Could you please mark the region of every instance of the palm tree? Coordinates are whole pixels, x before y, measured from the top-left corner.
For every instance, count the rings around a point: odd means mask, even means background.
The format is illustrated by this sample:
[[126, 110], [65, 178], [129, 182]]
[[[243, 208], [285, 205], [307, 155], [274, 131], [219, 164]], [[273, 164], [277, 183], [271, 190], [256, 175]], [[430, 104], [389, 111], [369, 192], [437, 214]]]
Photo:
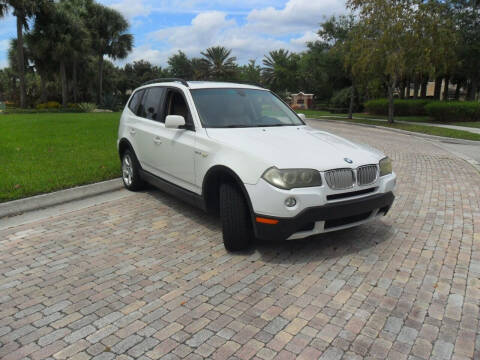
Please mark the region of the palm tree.
[[90, 37], [90, 33], [86, 27], [86, 20], [88, 17], [88, 9], [94, 1], [92, 0], [61, 0], [63, 10], [74, 15], [71, 19], [74, 23], [74, 29], [77, 33], [71, 40], [71, 56], [70, 61], [72, 77], [71, 87], [73, 91], [73, 100], [76, 104], [78, 100], [78, 65], [83, 59], [91, 53], [90, 45], [91, 41]]
[[208, 62], [203, 58], [195, 57], [190, 60], [190, 61], [192, 69], [192, 79], [195, 80], [204, 80], [209, 79], [210, 73], [210, 68]]
[[58, 65], [56, 63], [53, 59], [53, 48], [52, 39], [47, 37], [41, 32], [39, 24], [40, 23], [37, 19], [33, 30], [25, 34], [25, 43], [30, 54], [30, 57], [34, 64], [35, 69], [40, 78], [40, 102], [44, 104], [47, 100], [47, 90], [46, 88], [49, 75], [53, 73]]
[[[22, 67], [17, 66], [18, 62], [18, 41], [16, 38], [12, 38], [9, 45], [8, 52], [8, 60], [9, 66], [15, 78], [15, 82], [13, 84], [16, 92], [17, 86], [17, 82], [20, 77], [19, 70], [17, 69], [22, 68], [24, 71], [25, 76], [25, 71], [28, 67], [28, 64], [30, 56], [29, 49], [24, 46], [22, 47], [23, 55], [23, 60], [24, 62]], [[25, 95], [26, 97], [26, 90]]]
[[270, 51], [268, 55], [265, 55], [263, 62], [262, 74], [266, 83], [275, 91], [284, 91], [288, 89], [289, 83], [292, 75], [290, 72], [292, 69], [292, 54], [288, 50], [282, 49]]
[[88, 6], [88, 11], [87, 26], [90, 31], [91, 37], [91, 44], [94, 52], [98, 58], [98, 84], [97, 101], [100, 105], [102, 101], [103, 89], [103, 76], [104, 56], [108, 56], [112, 59], [124, 59], [132, 49], [133, 41], [133, 35], [125, 33], [129, 26], [127, 20], [117, 11], [96, 3], [93, 3]]
[[34, 27], [30, 34], [27, 36], [27, 40], [31, 47], [33, 54], [35, 65], [41, 77], [46, 77], [47, 73], [51, 71], [51, 66], [55, 66], [59, 69], [62, 97], [62, 105], [66, 106], [68, 102], [68, 87], [67, 68], [74, 57], [78, 57], [81, 51], [85, 51], [84, 44], [89, 35], [82, 20], [77, 12], [71, 10], [71, 5], [66, 1], [61, 1], [54, 4], [48, 12], [40, 12], [37, 16]]
[[34, 15], [46, 2], [46, 0], [0, 0], [0, 18], [6, 16], [11, 7], [13, 10], [13, 15], [16, 16], [17, 42], [17, 66], [20, 85], [20, 106], [24, 109], [26, 106], [26, 97], [25, 74], [25, 70], [24, 66], [25, 62], [24, 56], [23, 29], [28, 29], [28, 19]]
[[208, 74], [211, 79], [223, 80], [227, 80], [232, 77], [235, 72], [237, 66], [236, 63], [236, 57], [230, 57], [232, 49], [228, 49], [222, 46], [216, 46], [208, 48], [205, 52], [201, 52], [201, 55], [204, 56], [204, 61], [208, 68]]

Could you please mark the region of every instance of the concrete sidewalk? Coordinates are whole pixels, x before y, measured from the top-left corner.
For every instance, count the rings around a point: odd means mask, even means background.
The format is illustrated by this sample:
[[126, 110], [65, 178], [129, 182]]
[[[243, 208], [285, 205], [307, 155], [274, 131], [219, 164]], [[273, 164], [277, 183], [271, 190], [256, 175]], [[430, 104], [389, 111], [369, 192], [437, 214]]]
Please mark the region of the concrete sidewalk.
[[[407, 124], [419, 125], [435, 127], [446, 128], [456, 130], [466, 131], [471, 133], [480, 134], [480, 128], [475, 128], [462, 126], [442, 124], [437, 124], [421, 122], [411, 122], [407, 121], [395, 120], [396, 123]], [[387, 122], [387, 119], [370, 118], [358, 117], [353, 117], [354, 120], [368, 120], [382, 122]], [[346, 116], [330, 115], [324, 115], [322, 116], [317, 116], [320, 118], [333, 118], [346, 119]]]

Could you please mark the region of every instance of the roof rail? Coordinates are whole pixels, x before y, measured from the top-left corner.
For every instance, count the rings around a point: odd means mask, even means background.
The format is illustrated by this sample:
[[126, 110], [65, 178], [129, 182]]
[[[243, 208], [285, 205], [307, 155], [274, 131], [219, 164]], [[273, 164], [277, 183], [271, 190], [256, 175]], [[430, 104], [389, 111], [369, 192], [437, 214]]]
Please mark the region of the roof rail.
[[186, 80], [179, 78], [157, 78], [146, 82], [141, 85], [142, 86], [155, 83], [162, 82], [179, 82], [184, 85], [184, 86], [189, 87], [189, 86]]

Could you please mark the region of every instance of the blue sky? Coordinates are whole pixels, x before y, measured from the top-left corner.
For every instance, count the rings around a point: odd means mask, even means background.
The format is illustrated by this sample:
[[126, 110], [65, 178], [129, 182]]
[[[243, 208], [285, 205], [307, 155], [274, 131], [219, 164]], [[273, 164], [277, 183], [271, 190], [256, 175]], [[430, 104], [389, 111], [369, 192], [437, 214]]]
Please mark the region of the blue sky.
[[[129, 20], [131, 33], [135, 36], [134, 49], [127, 59], [118, 62], [119, 65], [136, 60], [145, 59], [155, 64], [165, 66], [169, 56], [181, 49], [190, 56], [198, 56], [201, 51], [210, 46], [221, 45], [231, 48], [239, 63], [245, 63], [250, 59], [256, 59], [258, 63], [269, 50], [284, 48], [294, 51], [304, 51], [306, 41], [315, 40], [319, 22], [331, 15], [345, 13], [345, 0], [337, 0], [207, 0], [100, 0], [99, 2], [118, 10]], [[7, 66], [7, 52], [9, 39], [15, 36], [15, 19], [10, 15], [0, 21], [0, 68]]]

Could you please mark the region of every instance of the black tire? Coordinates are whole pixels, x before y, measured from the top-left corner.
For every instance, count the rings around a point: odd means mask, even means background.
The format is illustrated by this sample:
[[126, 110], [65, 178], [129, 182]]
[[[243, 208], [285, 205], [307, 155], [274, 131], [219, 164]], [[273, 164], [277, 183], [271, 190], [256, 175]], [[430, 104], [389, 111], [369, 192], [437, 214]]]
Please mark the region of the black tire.
[[220, 189], [220, 194], [219, 198], [220, 206], [220, 215], [221, 219], [224, 244], [227, 251], [239, 251], [247, 249], [251, 244], [253, 237], [252, 227], [249, 209], [247, 205], [246, 200], [238, 187], [231, 183], [222, 183]]
[[[141, 177], [139, 172], [140, 166], [138, 161], [133, 151], [127, 148], [122, 155], [122, 178], [124, 185], [127, 189], [132, 191], [136, 191], [140, 190], [144, 188], [144, 182]], [[125, 161], [129, 161], [131, 168], [130, 176], [129, 178], [125, 172], [129, 172]]]

